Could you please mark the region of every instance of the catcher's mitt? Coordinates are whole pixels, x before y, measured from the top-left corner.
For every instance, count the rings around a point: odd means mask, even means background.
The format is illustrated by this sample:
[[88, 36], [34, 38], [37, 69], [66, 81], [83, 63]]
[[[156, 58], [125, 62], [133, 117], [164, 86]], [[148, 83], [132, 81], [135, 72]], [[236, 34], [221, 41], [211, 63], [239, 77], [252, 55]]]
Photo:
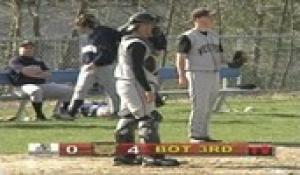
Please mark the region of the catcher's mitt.
[[150, 72], [154, 73], [154, 72], [156, 69], [156, 61], [154, 57], [153, 56], [149, 56], [145, 61], [144, 63], [144, 67]]
[[247, 61], [248, 59], [246, 53], [244, 51], [238, 50], [240, 51], [236, 51], [233, 57], [232, 62], [228, 63], [228, 66], [231, 68], [239, 68], [244, 65]]
[[165, 35], [158, 26], [155, 26], [153, 29], [153, 35], [149, 40], [152, 44], [155, 50], [166, 50], [167, 46], [167, 40]]

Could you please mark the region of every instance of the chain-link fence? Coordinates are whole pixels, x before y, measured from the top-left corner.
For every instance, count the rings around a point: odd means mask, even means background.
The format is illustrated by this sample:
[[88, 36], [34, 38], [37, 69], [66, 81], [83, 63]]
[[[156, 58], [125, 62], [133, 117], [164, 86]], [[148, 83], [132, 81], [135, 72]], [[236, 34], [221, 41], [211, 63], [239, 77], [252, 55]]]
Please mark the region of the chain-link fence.
[[[300, 84], [300, 77], [298, 76], [300, 73], [300, 50], [299, 46], [300, 42], [300, 36], [282, 35], [277, 35], [266, 35], [258, 37], [254, 36], [222, 36], [221, 40], [224, 50], [225, 59], [231, 62], [235, 51], [242, 50], [246, 52], [249, 58], [247, 64], [242, 69], [243, 83], [255, 83], [261, 88], [267, 88], [275, 89], [282, 88], [292, 90], [299, 90]], [[169, 38], [169, 51], [166, 64], [174, 65], [177, 46], [176, 36], [174, 36]]]
[[[272, 35], [268, 36], [257, 37], [249, 36], [222, 36], [222, 44], [224, 48], [225, 57], [227, 61], [231, 60], [235, 51], [242, 50], [246, 52], [249, 58], [248, 62], [242, 69], [243, 79], [244, 83], [256, 83], [259, 87], [268, 89], [283, 88], [297, 91], [300, 86], [300, 77], [298, 76], [300, 73], [300, 58], [299, 60], [300, 50], [298, 46], [300, 42], [300, 37], [293, 37], [293, 43], [291, 43], [291, 36], [277, 36]], [[45, 39], [47, 38], [32, 39], [36, 44], [36, 55], [46, 62], [51, 69], [59, 69], [78, 68], [80, 65], [80, 47], [85, 41], [85, 37], [80, 37], [71, 39], [69, 38]], [[7, 65], [9, 59], [15, 54], [17, 54], [17, 47], [20, 41], [21, 40], [5, 39], [0, 39], [0, 55], [1, 69], [3, 70]], [[176, 36], [169, 38], [169, 44], [166, 65], [174, 65], [175, 61], [176, 45]]]
[[[54, 70], [57, 69], [78, 68], [80, 64], [79, 54], [80, 42], [79, 38], [69, 39], [34, 39], [30, 39], [35, 42], [35, 47], [36, 57], [37, 57], [46, 62], [49, 67]], [[7, 65], [10, 58], [18, 54], [18, 46], [21, 40], [22, 39], [0, 39], [0, 52], [1, 60], [0, 58], [1, 66], [1, 70], [6, 69]]]

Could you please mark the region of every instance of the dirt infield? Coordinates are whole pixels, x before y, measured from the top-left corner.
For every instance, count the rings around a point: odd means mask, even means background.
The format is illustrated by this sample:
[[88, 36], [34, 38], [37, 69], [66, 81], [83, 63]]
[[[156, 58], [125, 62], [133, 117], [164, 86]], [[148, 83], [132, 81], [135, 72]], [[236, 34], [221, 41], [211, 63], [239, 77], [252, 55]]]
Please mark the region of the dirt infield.
[[273, 157], [179, 157], [179, 160], [184, 163], [179, 167], [174, 168], [131, 166], [112, 166], [112, 158], [102, 157], [50, 157], [45, 156], [41, 157], [25, 155], [2, 155], [0, 158], [0, 175], [93, 175], [100, 174], [113, 175], [128, 174], [139, 175], [143, 174], [152, 175], [189, 175], [218, 174], [266, 174], [270, 175], [279, 174], [289, 175], [300, 174], [300, 148], [292, 147], [276, 147], [276, 155]]

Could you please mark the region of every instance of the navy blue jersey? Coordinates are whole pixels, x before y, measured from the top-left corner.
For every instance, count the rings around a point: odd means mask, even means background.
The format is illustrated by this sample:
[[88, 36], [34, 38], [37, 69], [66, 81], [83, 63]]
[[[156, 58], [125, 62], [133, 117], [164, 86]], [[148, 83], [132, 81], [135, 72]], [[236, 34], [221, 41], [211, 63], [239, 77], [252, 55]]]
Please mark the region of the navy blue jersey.
[[111, 64], [116, 60], [118, 47], [119, 41], [120, 43], [121, 36], [120, 32], [112, 28], [104, 26], [99, 26], [99, 27], [94, 28], [92, 33], [88, 35], [88, 44], [81, 48], [82, 56], [82, 60], [84, 64], [88, 64], [92, 62], [97, 66], [102, 66]]
[[16, 57], [12, 58], [9, 62], [9, 77], [13, 84], [19, 86], [25, 84], [41, 84], [45, 83], [46, 79], [36, 78], [26, 76], [21, 72], [24, 67], [29, 66], [40, 66], [41, 70], [49, 70], [49, 69], [45, 64], [43, 61], [40, 61], [32, 57], [19, 56], [21, 57]]

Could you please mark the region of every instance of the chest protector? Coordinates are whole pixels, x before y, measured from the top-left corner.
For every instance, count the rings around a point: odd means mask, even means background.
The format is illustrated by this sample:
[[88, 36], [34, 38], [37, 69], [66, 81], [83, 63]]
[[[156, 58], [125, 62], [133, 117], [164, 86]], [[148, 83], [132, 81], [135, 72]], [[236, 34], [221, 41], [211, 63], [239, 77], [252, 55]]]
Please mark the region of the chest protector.
[[[146, 49], [146, 53], [144, 57], [139, 59], [143, 59], [145, 63], [146, 59], [150, 56], [150, 49], [148, 45], [144, 41], [140, 39], [135, 37], [133, 38], [128, 38], [124, 37], [121, 42], [119, 46], [118, 55], [118, 61], [114, 74], [117, 79], [130, 80], [135, 80], [135, 77], [132, 68], [132, 60], [131, 55], [128, 51], [129, 46], [133, 43], [136, 42], [142, 43], [145, 47]], [[156, 84], [157, 82], [158, 84], [157, 78], [151, 73], [147, 70], [145, 69], [144, 65], [140, 65], [142, 66], [145, 73], [146, 77], [148, 81]]]

